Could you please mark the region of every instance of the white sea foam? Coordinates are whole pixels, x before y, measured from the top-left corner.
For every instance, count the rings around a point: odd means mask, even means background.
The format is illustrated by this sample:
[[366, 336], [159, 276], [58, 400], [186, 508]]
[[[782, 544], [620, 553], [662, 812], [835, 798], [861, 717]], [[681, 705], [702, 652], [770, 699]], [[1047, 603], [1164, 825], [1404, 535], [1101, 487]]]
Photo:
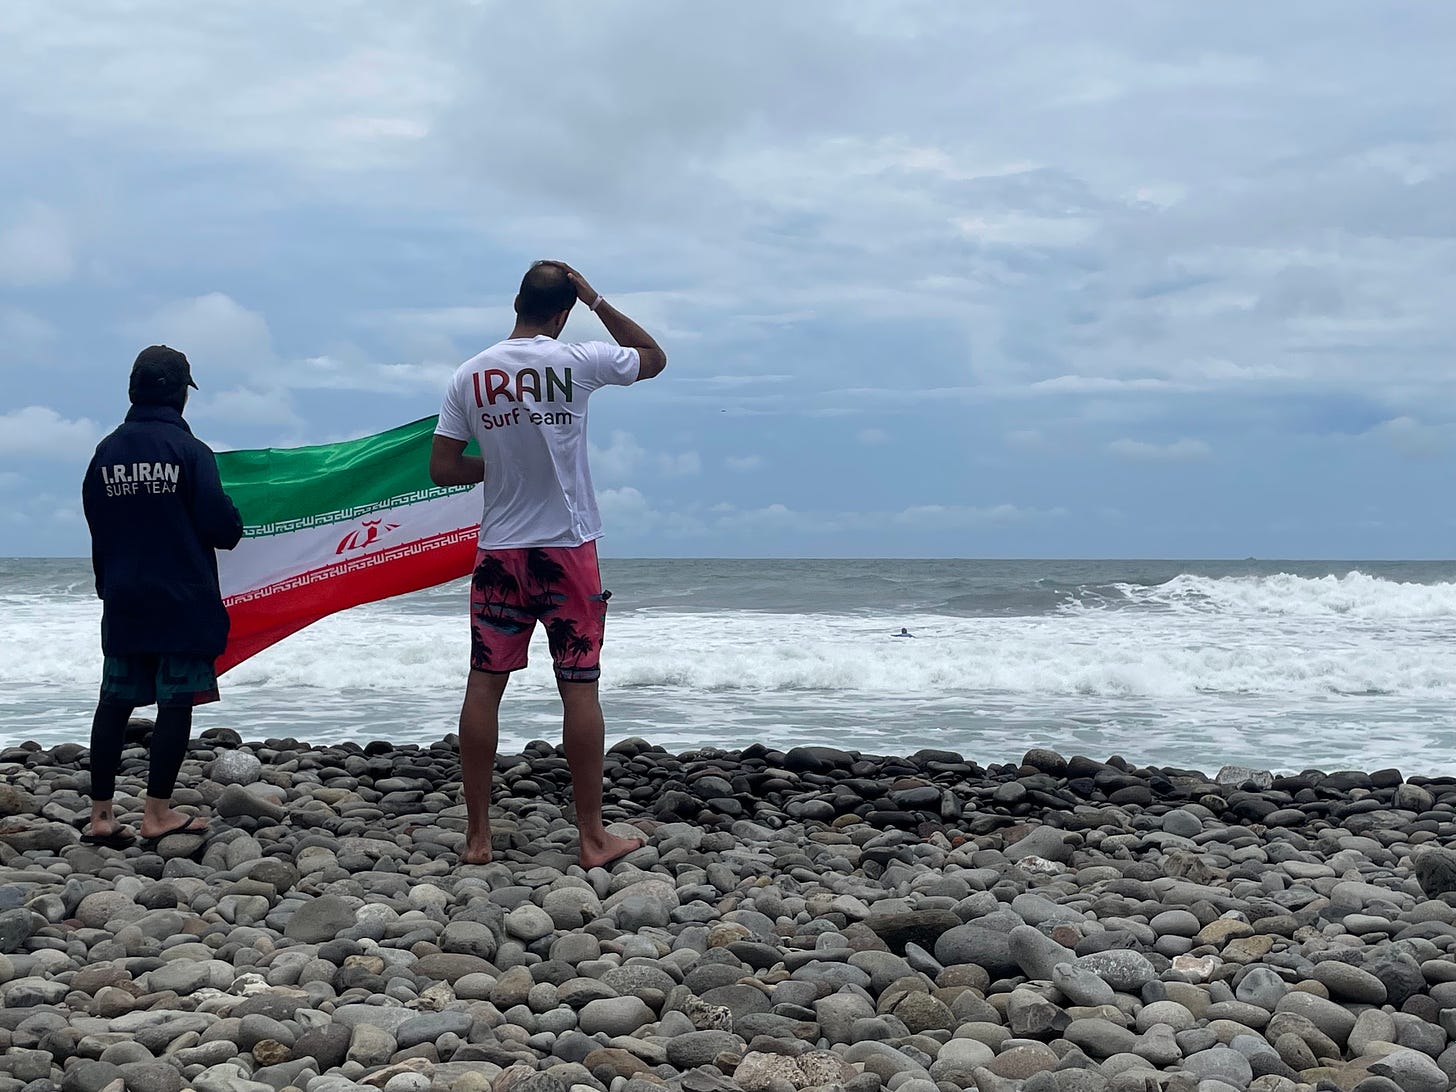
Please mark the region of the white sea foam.
[[1341, 576], [1302, 577], [1285, 573], [1265, 576], [1216, 578], [1185, 574], [1157, 586], [1117, 585], [1132, 602], [1244, 617], [1281, 616], [1410, 622], [1425, 620], [1456, 621], [1456, 583], [1420, 583], [1392, 581], [1353, 571]]

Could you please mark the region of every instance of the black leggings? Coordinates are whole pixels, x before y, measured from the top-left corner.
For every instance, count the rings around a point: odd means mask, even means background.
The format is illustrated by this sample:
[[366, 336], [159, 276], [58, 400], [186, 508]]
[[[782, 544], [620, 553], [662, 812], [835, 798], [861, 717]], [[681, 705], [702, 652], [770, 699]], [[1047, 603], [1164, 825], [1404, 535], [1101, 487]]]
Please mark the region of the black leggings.
[[[169, 706], [159, 707], [150, 745], [150, 767], [147, 796], [170, 801], [190, 737], [193, 709], [189, 706]], [[92, 790], [90, 795], [94, 801], [111, 801], [115, 793], [115, 782], [127, 727], [133, 707], [103, 701], [98, 704], [92, 727], [90, 757]]]

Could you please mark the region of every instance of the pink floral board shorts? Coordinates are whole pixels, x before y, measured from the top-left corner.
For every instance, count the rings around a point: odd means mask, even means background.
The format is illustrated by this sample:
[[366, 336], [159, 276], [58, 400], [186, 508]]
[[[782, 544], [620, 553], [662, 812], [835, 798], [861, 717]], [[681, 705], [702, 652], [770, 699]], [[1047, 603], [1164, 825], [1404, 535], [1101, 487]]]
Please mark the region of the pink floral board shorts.
[[545, 547], [478, 551], [471, 582], [472, 670], [503, 674], [527, 667], [529, 644], [537, 621], [545, 626], [556, 676], [565, 681], [591, 682], [600, 677], [599, 656], [604, 637], [607, 602], [611, 593], [602, 589], [595, 541], [572, 547]]

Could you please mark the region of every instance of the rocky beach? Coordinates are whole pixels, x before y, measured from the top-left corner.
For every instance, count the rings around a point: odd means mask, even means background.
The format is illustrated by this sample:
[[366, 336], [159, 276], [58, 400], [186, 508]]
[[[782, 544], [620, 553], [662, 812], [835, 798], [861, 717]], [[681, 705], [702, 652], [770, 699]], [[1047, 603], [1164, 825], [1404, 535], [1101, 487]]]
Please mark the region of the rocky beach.
[[[1227, 1092], [1231, 1089], [1445, 1092], [1456, 1076], [1456, 780], [1388, 770], [1275, 774], [1247, 767], [1193, 772], [1031, 750], [1020, 764], [983, 766], [948, 751], [885, 758], [822, 747], [671, 753], [636, 738], [616, 744], [607, 757], [607, 816], [649, 839], [608, 871], [577, 866], [565, 758], [545, 743], [497, 760], [493, 864], [461, 867], [464, 820], [455, 743], [316, 747], [287, 738], [249, 742], [218, 728], [192, 742], [177, 803], [211, 817], [213, 831], [115, 851], [83, 844], [87, 754], [80, 745], [6, 747], [0, 765], [0, 1092], [343, 1092], [360, 1088], [400, 1092], [794, 1092], [801, 1089], [908, 1092]], [[134, 819], [146, 758], [139, 721], [124, 758], [117, 805]]]

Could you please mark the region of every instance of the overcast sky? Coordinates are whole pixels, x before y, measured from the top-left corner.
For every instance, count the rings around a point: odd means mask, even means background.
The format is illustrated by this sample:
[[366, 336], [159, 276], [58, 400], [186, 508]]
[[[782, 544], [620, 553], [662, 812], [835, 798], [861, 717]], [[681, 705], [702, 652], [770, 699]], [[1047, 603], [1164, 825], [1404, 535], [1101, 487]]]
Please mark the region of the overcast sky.
[[[359, 436], [434, 413], [449, 372], [510, 329], [510, 297], [531, 259], [564, 257], [664, 344], [671, 364], [660, 380], [595, 396], [590, 427], [610, 556], [694, 555], [1452, 557], [1451, 458], [1456, 442], [1456, 65], [1456, 7], [1434, 4], [537, 3], [162, 2], [6, 0], [0, 29], [0, 554], [85, 554], [78, 479], [96, 440], [125, 414], [128, 366], [141, 346], [164, 341], [188, 352], [201, 388], [187, 416], [214, 447], [290, 445]], [[605, 337], [594, 317], [577, 315], [566, 337]]]

